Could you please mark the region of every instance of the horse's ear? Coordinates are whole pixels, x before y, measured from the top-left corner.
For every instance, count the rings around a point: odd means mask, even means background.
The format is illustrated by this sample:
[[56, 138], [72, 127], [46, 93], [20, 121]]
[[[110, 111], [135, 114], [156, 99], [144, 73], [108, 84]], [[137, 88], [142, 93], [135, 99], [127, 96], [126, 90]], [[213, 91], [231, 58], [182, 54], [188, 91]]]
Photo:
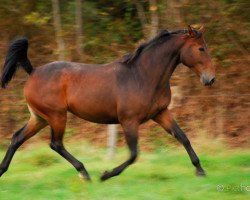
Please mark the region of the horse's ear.
[[205, 32], [205, 30], [204, 26], [201, 26], [199, 29], [200, 32], [203, 33]]
[[188, 32], [190, 37], [195, 37], [196, 35], [191, 26], [189, 24], [188, 27]]

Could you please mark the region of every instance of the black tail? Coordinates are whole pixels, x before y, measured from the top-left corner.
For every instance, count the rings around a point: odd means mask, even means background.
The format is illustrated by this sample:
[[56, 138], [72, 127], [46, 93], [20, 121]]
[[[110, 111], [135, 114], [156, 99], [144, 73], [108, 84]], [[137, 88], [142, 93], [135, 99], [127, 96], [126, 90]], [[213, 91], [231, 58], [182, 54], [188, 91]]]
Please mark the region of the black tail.
[[5, 88], [10, 81], [14, 75], [18, 67], [21, 65], [28, 74], [31, 74], [33, 70], [33, 68], [27, 56], [28, 44], [28, 40], [25, 38], [22, 38], [15, 40], [10, 46], [6, 57], [3, 69], [3, 71], [1, 79], [1, 84], [2, 88]]

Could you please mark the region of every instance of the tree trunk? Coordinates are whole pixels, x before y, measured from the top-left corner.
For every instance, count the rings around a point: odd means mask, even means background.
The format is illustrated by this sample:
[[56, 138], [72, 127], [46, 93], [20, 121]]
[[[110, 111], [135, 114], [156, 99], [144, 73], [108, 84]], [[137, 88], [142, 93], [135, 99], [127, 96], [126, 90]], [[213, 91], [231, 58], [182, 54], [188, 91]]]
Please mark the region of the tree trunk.
[[[163, 12], [164, 18], [163, 16], [164, 21], [164, 25], [166, 28], [170, 28], [170, 30], [175, 28], [179, 28], [183, 26], [183, 19], [181, 13], [181, 8], [186, 0], [167, 0], [169, 1], [165, 1], [165, 12]], [[180, 101], [182, 100], [183, 96], [183, 89], [180, 84], [177, 86], [171, 86], [172, 96], [171, 103], [169, 107], [169, 109], [172, 109], [176, 107], [180, 106]], [[175, 77], [179, 77], [178, 79], [188, 79], [189, 76], [187, 76], [181, 77], [181, 74], [183, 70], [180, 68], [178, 69], [181, 73], [175, 73], [174, 75]]]
[[82, 44], [83, 42], [83, 29], [82, 12], [82, 0], [76, 0], [76, 43], [77, 51], [79, 54], [80, 56], [83, 52]]
[[62, 37], [62, 33], [61, 22], [60, 16], [59, 1], [57, 0], [52, 0], [53, 17], [55, 33], [56, 40], [57, 44], [58, 54], [58, 59], [60, 60], [64, 60], [65, 58], [65, 47], [64, 42]]
[[159, 26], [158, 28], [159, 24], [159, 18], [157, 10], [158, 10], [157, 4], [156, 0], [149, 0], [149, 9], [151, 13], [151, 25], [150, 38], [154, 37], [157, 33]]
[[116, 147], [117, 137], [117, 125], [113, 124], [112, 125], [108, 125], [108, 130], [107, 145], [108, 149], [107, 156], [108, 160], [110, 160], [114, 159]]
[[137, 0], [133, 0], [133, 2], [136, 7], [138, 15], [140, 21], [142, 26], [145, 26], [147, 22], [145, 12], [143, 7], [139, 1]]
[[183, 3], [183, 0], [169, 0], [166, 2], [167, 6], [166, 4], [167, 10], [166, 8], [165, 16], [169, 16], [165, 18], [167, 21], [167, 25], [171, 27], [181, 27], [183, 19], [182, 21], [181, 11], [180, 9]]

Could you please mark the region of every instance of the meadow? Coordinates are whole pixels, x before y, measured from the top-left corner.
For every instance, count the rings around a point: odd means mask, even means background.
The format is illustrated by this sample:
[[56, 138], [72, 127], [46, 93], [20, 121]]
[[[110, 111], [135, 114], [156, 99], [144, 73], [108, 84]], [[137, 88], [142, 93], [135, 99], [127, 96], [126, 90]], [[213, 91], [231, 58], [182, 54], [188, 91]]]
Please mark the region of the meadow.
[[[131, 166], [120, 175], [105, 182], [99, 182], [99, 176], [104, 170], [111, 169], [122, 162], [127, 158], [127, 151], [124, 147], [119, 147], [115, 158], [112, 162], [106, 159], [106, 150], [86, 142], [80, 141], [76, 142], [67, 142], [67, 147], [70, 151], [74, 155], [84, 163], [92, 178], [92, 182], [86, 182], [80, 179], [77, 173], [70, 164], [50, 149], [45, 142], [35, 142], [26, 145], [17, 152], [11, 165], [7, 173], [0, 178], [0, 200], [27, 200], [32, 199], [41, 200], [46, 199], [57, 200], [76, 200], [80, 199], [89, 200], [123, 200], [127, 199], [136, 200], [165, 200], [172, 199], [176, 200], [197, 199], [236, 199], [241, 200], [250, 199], [250, 161], [249, 150], [237, 149], [233, 149], [214, 143], [199, 146], [195, 145], [203, 166], [207, 173], [207, 177], [196, 177], [194, 174], [194, 169], [184, 149], [178, 145], [161, 145], [151, 151], [141, 150], [140, 155], [136, 163]], [[0, 156], [2, 160], [5, 151], [1, 147]]]

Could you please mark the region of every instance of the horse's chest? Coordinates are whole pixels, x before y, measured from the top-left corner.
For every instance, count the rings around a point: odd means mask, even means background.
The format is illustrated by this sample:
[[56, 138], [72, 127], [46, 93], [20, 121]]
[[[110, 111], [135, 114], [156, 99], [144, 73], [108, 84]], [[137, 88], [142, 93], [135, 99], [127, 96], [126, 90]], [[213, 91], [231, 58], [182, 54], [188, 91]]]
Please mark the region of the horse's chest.
[[170, 96], [162, 96], [160, 97], [153, 102], [155, 103], [153, 103], [149, 113], [150, 116], [154, 116], [161, 111], [167, 108], [170, 103]]
[[121, 96], [124, 97], [120, 99], [117, 108], [118, 106], [117, 114], [118, 112], [118, 117], [119, 119], [128, 118], [136, 118], [140, 121], [143, 122], [147, 121], [155, 116], [161, 111], [165, 109], [166, 109], [170, 102], [171, 95], [169, 90], [165, 88], [162, 89], [156, 92], [147, 91], [142, 93], [143, 92], [138, 92], [137, 91], [138, 95], [131, 95]]
[[151, 101], [148, 105], [143, 108], [141, 108], [140, 113], [141, 118], [143, 122], [145, 122], [155, 117], [158, 113], [167, 108], [170, 103], [170, 96], [161, 96]]

